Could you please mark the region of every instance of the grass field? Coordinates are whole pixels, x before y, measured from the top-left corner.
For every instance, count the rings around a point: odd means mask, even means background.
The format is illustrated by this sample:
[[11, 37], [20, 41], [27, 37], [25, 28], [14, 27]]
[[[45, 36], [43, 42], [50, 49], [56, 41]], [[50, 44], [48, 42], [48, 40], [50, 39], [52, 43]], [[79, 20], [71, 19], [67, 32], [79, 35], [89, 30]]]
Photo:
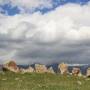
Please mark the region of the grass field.
[[88, 78], [73, 77], [71, 76], [62, 76], [58, 74], [59, 75], [45, 74], [34, 74], [36, 73], [30, 74], [16, 74], [9, 72], [5, 73], [0, 73], [0, 90], [90, 90], [90, 79]]

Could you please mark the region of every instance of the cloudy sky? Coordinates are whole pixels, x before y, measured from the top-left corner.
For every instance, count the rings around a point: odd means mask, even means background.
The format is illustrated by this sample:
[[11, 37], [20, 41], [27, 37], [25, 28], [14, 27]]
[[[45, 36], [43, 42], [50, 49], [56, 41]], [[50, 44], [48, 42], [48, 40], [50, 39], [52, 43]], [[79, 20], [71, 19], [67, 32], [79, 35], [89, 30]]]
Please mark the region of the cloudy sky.
[[42, 63], [44, 64], [60, 62], [75, 63], [80, 63], [85, 64], [90, 63], [90, 0], [0, 0], [0, 63], [3, 63], [8, 60], [14, 60], [19, 64], [23, 64]]

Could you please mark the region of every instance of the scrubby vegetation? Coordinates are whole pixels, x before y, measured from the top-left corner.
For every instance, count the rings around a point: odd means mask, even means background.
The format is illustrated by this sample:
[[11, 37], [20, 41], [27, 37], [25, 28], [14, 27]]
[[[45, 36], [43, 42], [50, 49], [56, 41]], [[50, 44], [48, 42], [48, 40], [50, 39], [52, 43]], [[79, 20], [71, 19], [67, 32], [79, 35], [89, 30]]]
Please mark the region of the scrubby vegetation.
[[90, 90], [90, 79], [88, 78], [79, 77], [69, 76], [70, 75], [65, 76], [57, 74], [58, 75], [54, 74], [56, 75], [50, 74], [38, 74], [34, 73], [30, 74], [23, 74], [8, 72], [4, 72], [6, 73], [0, 73], [0, 90]]

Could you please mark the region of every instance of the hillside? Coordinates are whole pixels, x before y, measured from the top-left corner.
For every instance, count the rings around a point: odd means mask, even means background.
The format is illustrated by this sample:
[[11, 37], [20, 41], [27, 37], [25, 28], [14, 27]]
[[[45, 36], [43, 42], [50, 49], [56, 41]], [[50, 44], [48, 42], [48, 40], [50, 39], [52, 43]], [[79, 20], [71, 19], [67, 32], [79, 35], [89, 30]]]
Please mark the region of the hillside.
[[66, 75], [68, 76], [62, 76], [58, 74], [57, 75], [49, 74], [34, 74], [36, 73], [30, 74], [17, 74], [9, 72], [5, 73], [0, 73], [0, 90], [90, 90], [90, 80], [89, 78], [75, 77]]

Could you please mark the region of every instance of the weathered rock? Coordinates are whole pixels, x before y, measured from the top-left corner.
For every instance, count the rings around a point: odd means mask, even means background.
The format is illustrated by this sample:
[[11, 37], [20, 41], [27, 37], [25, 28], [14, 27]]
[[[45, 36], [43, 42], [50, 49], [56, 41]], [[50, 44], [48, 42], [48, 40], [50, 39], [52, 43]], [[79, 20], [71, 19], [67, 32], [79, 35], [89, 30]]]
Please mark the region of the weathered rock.
[[46, 73], [47, 71], [47, 67], [44, 65], [39, 64], [35, 64], [35, 72], [38, 73]]
[[19, 70], [23, 73], [33, 73], [34, 71], [34, 67], [33, 69], [30, 65], [30, 67], [26, 69], [22, 68]]
[[55, 73], [52, 67], [49, 67], [47, 71], [47, 73], [55, 74]]
[[19, 72], [19, 69], [17, 65], [14, 61], [11, 61], [7, 62], [7, 63], [3, 65], [3, 70], [7, 70], [17, 73], [15, 72]]
[[35, 71], [33, 67], [32, 69], [31, 65], [28, 69], [29, 73], [30, 71], [31, 73]]
[[89, 77], [90, 77], [90, 68], [88, 68], [86, 72], [86, 76]]
[[81, 76], [81, 73], [80, 68], [73, 68], [72, 73], [72, 75], [77, 76]]
[[62, 63], [58, 65], [58, 69], [60, 70], [61, 74], [67, 74], [68, 72], [68, 65], [64, 63]]

